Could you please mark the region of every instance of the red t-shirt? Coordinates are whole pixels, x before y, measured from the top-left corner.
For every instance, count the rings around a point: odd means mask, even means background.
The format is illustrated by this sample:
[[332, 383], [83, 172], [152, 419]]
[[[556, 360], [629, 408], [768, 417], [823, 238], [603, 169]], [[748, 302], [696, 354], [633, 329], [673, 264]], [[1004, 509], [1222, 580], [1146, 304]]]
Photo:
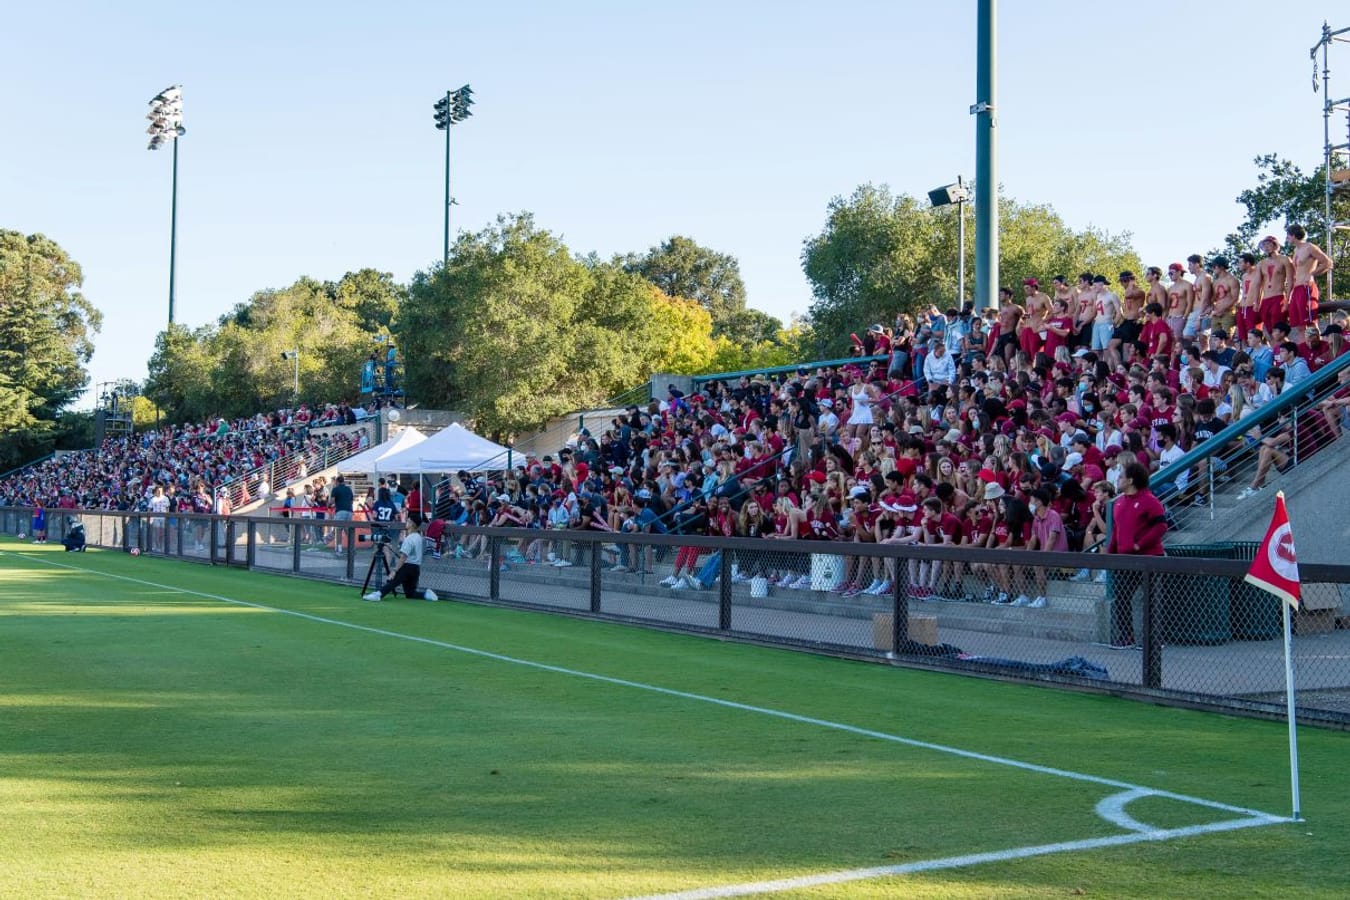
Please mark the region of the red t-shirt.
[[818, 514], [812, 510], [808, 510], [806, 519], [807, 529], [805, 534], [798, 535], [804, 539], [827, 540], [836, 540], [839, 536], [838, 524], [833, 512], [828, 509]]
[[1060, 316], [1049, 319], [1047, 324], [1060, 328], [1068, 329], [1068, 334], [1062, 337], [1053, 330], [1047, 329], [1047, 336], [1044, 346], [1044, 352], [1053, 358], [1057, 348], [1066, 344], [1068, 337], [1073, 335], [1074, 323], [1073, 319], [1067, 316]]

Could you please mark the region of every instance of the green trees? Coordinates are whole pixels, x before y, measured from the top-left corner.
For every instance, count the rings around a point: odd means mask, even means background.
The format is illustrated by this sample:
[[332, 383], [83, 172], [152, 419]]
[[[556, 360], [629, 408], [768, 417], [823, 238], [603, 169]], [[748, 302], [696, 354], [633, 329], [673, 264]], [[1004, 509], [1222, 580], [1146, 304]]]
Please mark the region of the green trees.
[[40, 234], [26, 236], [16, 231], [0, 230], [0, 434], [0, 470], [51, 449], [58, 435], [57, 417], [89, 383], [85, 366], [93, 354], [92, 337], [101, 327], [101, 315], [79, 290], [83, 279], [80, 267], [57, 243]]
[[406, 291], [387, 274], [367, 269], [349, 273], [336, 283], [303, 278], [285, 289], [259, 291], [214, 324], [191, 330], [178, 324], [159, 334], [149, 366], [146, 394], [164, 413], [167, 421], [193, 421], [216, 415], [232, 417], [291, 402], [295, 377], [293, 361], [282, 359], [282, 351], [299, 350], [300, 399], [317, 402], [356, 398], [361, 362], [374, 347], [374, 335], [385, 333]]
[[529, 214], [500, 217], [495, 226], [458, 238], [447, 267], [416, 275], [394, 326], [407, 358], [409, 387], [425, 405], [459, 409], [471, 416], [481, 430], [501, 436], [532, 428], [555, 416], [602, 401], [644, 380], [654, 371], [695, 371], [712, 359], [711, 317], [698, 303], [666, 297], [640, 277], [615, 264], [575, 257], [555, 235], [537, 227]]
[[734, 257], [701, 246], [689, 237], [676, 235], [651, 248], [644, 254], [629, 254], [620, 261], [625, 270], [643, 277], [655, 285], [668, 297], [692, 300], [709, 312], [716, 333], [720, 333], [733, 316], [745, 309], [746, 292], [737, 261]]
[[[936, 303], [941, 309], [955, 305], [957, 297], [957, 207], [930, 208], [926, 200], [892, 194], [888, 186], [862, 185], [849, 198], [835, 197], [829, 204], [825, 229], [803, 241], [802, 266], [814, 294], [810, 315], [817, 351], [830, 356], [847, 350], [849, 333], [873, 323], [889, 324], [898, 312], [914, 312]], [[1016, 286], [1025, 276], [1046, 280], [1057, 274], [1073, 276], [1083, 271], [1115, 273], [1141, 267], [1127, 234], [1115, 235], [1093, 228], [1076, 233], [1048, 205], [1029, 205], [1005, 198], [1000, 201], [1000, 282]], [[973, 239], [967, 235], [967, 298], [973, 281]]]

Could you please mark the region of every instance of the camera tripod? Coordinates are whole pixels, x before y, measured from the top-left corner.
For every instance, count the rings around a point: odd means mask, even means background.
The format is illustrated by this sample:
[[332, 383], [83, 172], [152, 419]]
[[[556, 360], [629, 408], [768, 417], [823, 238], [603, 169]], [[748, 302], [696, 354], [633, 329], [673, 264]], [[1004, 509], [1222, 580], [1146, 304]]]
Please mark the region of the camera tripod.
[[361, 590], [362, 597], [370, 590], [370, 586], [378, 571], [379, 577], [375, 583], [377, 591], [389, 580], [391, 573], [388, 557], [390, 549], [390, 539], [385, 535], [374, 542], [374, 552], [364, 581]]

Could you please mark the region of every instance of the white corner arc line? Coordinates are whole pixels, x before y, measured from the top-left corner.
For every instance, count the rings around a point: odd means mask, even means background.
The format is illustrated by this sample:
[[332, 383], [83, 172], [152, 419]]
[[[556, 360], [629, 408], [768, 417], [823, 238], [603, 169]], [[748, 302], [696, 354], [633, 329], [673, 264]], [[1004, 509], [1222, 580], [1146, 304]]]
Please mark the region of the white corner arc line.
[[[771, 717], [992, 764], [1073, 780], [1117, 788], [1123, 791], [1145, 791], [1151, 795], [1259, 819], [1268, 823], [1289, 822], [1288, 818], [1256, 810], [1103, 777], [963, 749], [818, 718], [620, 678], [511, 656], [421, 636], [403, 633], [278, 607], [52, 561], [38, 557], [22, 556], [18, 558], [92, 575], [200, 597], [239, 606], [266, 611], [310, 621], [441, 648], [473, 656], [545, 671]], [[13, 556], [12, 552], [0, 551], [0, 555]]]
[[885, 877], [959, 868], [1071, 852], [1121, 846], [1152, 841], [1164, 841], [1216, 832], [1222, 832], [1274, 824], [1270, 816], [1256, 816], [1173, 829], [1158, 830], [1015, 848], [894, 865], [832, 872], [759, 882], [703, 888], [641, 897], [634, 900], [711, 900], [791, 890]]
[[1095, 811], [1098, 816], [1125, 830], [1143, 833], [1157, 830], [1140, 822], [1125, 812], [1125, 806], [1137, 799], [1153, 795], [1153, 792], [1145, 789], [1122, 792], [1105, 797], [1095, 806]]

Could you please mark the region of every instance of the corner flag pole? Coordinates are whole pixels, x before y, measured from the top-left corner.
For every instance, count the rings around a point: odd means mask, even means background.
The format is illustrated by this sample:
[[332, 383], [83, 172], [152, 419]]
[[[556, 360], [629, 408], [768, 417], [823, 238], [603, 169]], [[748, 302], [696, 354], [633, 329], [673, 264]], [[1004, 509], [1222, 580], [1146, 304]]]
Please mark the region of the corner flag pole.
[[1292, 810], [1292, 820], [1302, 821], [1301, 812], [1297, 750], [1295, 688], [1292, 646], [1291, 608], [1299, 609], [1301, 601], [1301, 584], [1294, 541], [1284, 495], [1281, 491], [1276, 494], [1272, 518], [1244, 581], [1273, 594], [1281, 602], [1284, 637], [1287, 719], [1288, 725]]
[[1281, 602], [1282, 608], [1286, 686], [1286, 693], [1292, 808], [1292, 820], [1302, 822], [1299, 783], [1299, 770], [1296, 725], [1295, 690], [1291, 632], [1291, 613], [1290, 604]]

